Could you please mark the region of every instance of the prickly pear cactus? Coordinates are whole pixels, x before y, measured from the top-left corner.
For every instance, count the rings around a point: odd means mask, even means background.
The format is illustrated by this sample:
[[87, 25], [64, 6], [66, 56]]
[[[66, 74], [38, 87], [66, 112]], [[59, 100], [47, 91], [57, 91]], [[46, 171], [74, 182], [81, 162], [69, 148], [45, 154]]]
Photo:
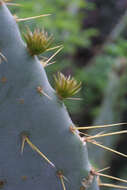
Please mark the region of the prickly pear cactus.
[[91, 166], [89, 162], [86, 143], [79, 137], [78, 131], [72, 131], [73, 126], [74, 126], [63, 103], [63, 98], [68, 98], [80, 90], [81, 84], [69, 77], [67, 78], [59, 72], [55, 79], [55, 91], [49, 84], [44, 68], [38, 59], [36, 55], [50, 48], [52, 43], [52, 37], [47, 35], [44, 31], [36, 30], [32, 33], [28, 28], [27, 34], [23, 35], [27, 44], [25, 44], [21, 38], [19, 30], [17, 25], [18, 19], [12, 16], [10, 12], [6, 6], [6, 2], [0, 1], [0, 58], [1, 62], [0, 67], [0, 152], [0, 188], [4, 190], [70, 190], [83, 190], [87, 189], [94, 190], [99, 190], [98, 184], [96, 178], [92, 173]]

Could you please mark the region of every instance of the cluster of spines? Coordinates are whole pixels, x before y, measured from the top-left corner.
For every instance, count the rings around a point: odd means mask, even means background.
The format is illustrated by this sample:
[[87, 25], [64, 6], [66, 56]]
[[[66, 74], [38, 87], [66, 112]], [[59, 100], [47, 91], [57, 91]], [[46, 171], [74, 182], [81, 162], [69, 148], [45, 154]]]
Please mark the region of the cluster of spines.
[[[36, 29], [33, 34], [28, 28], [27, 32], [24, 36], [27, 44], [27, 47], [31, 56], [37, 55], [46, 51], [48, 51], [59, 48], [58, 49], [50, 58], [45, 61], [41, 60], [41, 62], [44, 67], [50, 64], [51, 59], [55, 57], [55, 56], [63, 47], [61, 46], [51, 47], [53, 39], [51, 35], [48, 37], [47, 33], [43, 32], [38, 29]], [[101, 137], [102, 137], [127, 133], [127, 130], [110, 133], [107, 133], [97, 134], [93, 136], [89, 136], [88, 134], [78, 131], [79, 130], [93, 129], [100, 128], [115, 126], [122, 125], [126, 123], [117, 123], [119, 124], [104, 125], [100, 126], [80, 127], [70, 126], [69, 129], [73, 134], [79, 135], [80, 139], [81, 139], [82, 143], [86, 143], [89, 142], [106, 150], [108, 150], [117, 154], [121, 156], [127, 157], [127, 155], [124, 154], [114, 150], [101, 144], [94, 140], [95, 139]], [[79, 83], [73, 78], [69, 77], [65, 77], [62, 73], [58, 72], [57, 76], [54, 76], [55, 80], [55, 87], [57, 95], [60, 100], [68, 99], [70, 98], [78, 92], [81, 88], [81, 84], [79, 81]], [[103, 171], [107, 169], [108, 168], [96, 171], [93, 168], [88, 174], [87, 178], [83, 179], [81, 182], [82, 185], [80, 189], [84, 190], [89, 187], [92, 183], [94, 178], [94, 176], [98, 176], [98, 184], [99, 186], [112, 187], [122, 189], [127, 189], [127, 187], [123, 186], [113, 185], [115, 184], [102, 183], [99, 178], [100, 176], [105, 177], [112, 179], [114, 179], [118, 181], [127, 183], [127, 180], [122, 179], [104, 174], [100, 173]], [[55, 166], [52, 161], [39, 150], [39, 148], [32, 143], [28, 135], [24, 133], [23, 135], [22, 133], [21, 153], [23, 153], [25, 142], [27, 142], [32, 149], [38, 153], [41, 157], [53, 167], [55, 167]], [[62, 170], [58, 170], [56, 173], [59, 178], [60, 179], [63, 190], [66, 190], [66, 185], [65, 187], [64, 179], [66, 179]], [[19, 19], [18, 17], [15, 17], [16, 21], [18, 22], [46, 16], [50, 16], [48, 14], [47, 15], [43, 15], [32, 17]], [[44, 92], [42, 87], [38, 86], [37, 91], [40, 95], [44, 95], [51, 99], [48, 95]], [[0, 64], [2, 61], [7, 61], [6, 57], [0, 52]], [[17, 4], [9, 3], [11, 0], [4, 0], [4, 2], [8, 5], [15, 5]], [[84, 135], [84, 137], [80, 138], [80, 133]], [[1, 4], [3, 2], [1, 1], [0, 1]]]

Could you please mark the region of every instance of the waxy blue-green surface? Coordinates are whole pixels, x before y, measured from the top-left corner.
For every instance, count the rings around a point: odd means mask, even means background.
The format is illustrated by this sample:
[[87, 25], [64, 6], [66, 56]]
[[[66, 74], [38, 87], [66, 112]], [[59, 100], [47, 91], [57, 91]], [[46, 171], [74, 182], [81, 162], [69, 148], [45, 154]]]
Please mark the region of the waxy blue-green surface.
[[[42, 66], [36, 57], [32, 57], [27, 50], [26, 46], [22, 40], [15, 20], [5, 5], [3, 3], [0, 7], [0, 51], [7, 58], [8, 62], [3, 61], [0, 65], [0, 141], [0, 180], [5, 182], [2, 188], [4, 190], [63, 190], [60, 180], [56, 174], [56, 170], [62, 170], [67, 180], [64, 180], [66, 188], [66, 190], [80, 190], [82, 179], [87, 176], [91, 168], [88, 159], [87, 147], [81, 142], [78, 136], [70, 132], [69, 127], [73, 124], [62, 102], [60, 102], [56, 96], [55, 92], [50, 85], [47, 79], [46, 74]], [[56, 167], [54, 168], [41, 157], [37, 152], [33, 151], [26, 142], [25, 145], [23, 154], [21, 154], [21, 137], [22, 131], [29, 135], [29, 138], [48, 158]], [[37, 91], [37, 86], [42, 86], [43, 90], [51, 97], [51, 100], [44, 95], [40, 95]], [[89, 189], [92, 190], [99, 190], [96, 179]], [[7, 78], [5, 82], [1, 81], [3, 77]]]

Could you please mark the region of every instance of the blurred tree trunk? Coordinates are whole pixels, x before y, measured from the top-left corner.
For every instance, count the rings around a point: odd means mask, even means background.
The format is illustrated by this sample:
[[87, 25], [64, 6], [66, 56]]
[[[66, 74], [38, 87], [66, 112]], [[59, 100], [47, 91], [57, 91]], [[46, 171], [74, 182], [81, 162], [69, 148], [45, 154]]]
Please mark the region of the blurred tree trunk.
[[[125, 73], [126, 69], [126, 64], [125, 62], [126, 60], [118, 58], [110, 73], [109, 72], [109, 77], [107, 85], [107, 87], [105, 90], [104, 94], [104, 98], [100, 108], [99, 114], [95, 119], [93, 123], [93, 125], [99, 125], [116, 123], [121, 122], [122, 112], [124, 110], [119, 109], [119, 106], [117, 106], [121, 103], [118, 100], [119, 94], [120, 92], [119, 91], [121, 87], [121, 76], [122, 78]], [[114, 153], [112, 153], [103, 149], [98, 147], [98, 148], [93, 145], [90, 145], [90, 156], [93, 151], [95, 152], [93, 160], [97, 162], [95, 163], [100, 167], [102, 167], [107, 166], [112, 158], [112, 156], [117, 157], [119, 155], [114, 155]], [[106, 137], [95, 139], [96, 140], [102, 143], [102, 144], [112, 148], [115, 148], [116, 144], [120, 137], [122, 137], [123, 136], [115, 135], [117, 136]], [[89, 135], [94, 135], [98, 133], [102, 132], [102, 130], [106, 133], [110, 132], [119, 131], [121, 127], [117, 127], [119, 126], [115, 127], [112, 127], [104, 129], [98, 129], [90, 131]]]
[[[92, 47], [88, 48], [84, 48], [84, 49], [79, 47], [74, 57], [74, 61], [76, 59], [78, 60], [78, 65], [83, 66], [89, 65], [90, 63], [94, 63], [95, 60], [93, 60], [94, 58], [95, 57], [103, 52], [103, 47], [108, 43], [117, 39], [118, 37], [123, 31], [127, 24], [126, 20], [127, 14], [127, 0], [115, 0], [117, 1], [111, 0], [106, 0], [108, 1], [102, 0], [88, 0], [86, 1], [95, 3], [96, 7], [94, 10], [87, 11], [85, 10], [87, 13], [87, 17], [84, 18], [83, 22], [83, 26], [82, 26], [84, 30], [88, 28], [94, 28], [98, 29], [99, 33], [100, 34], [96, 37], [92, 38]], [[75, 62], [76, 65], [76, 60]]]

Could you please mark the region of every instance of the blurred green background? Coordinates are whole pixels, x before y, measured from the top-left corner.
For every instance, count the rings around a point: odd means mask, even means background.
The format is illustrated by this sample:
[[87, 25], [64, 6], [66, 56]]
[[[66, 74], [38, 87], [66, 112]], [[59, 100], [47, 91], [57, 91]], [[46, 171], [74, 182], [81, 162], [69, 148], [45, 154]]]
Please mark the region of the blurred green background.
[[[82, 82], [82, 87], [81, 92], [75, 96], [83, 99], [79, 101], [70, 100], [66, 100], [65, 103], [73, 120], [76, 125], [81, 126], [116, 123], [121, 122], [127, 122], [127, 92], [126, 88], [127, 84], [127, 18], [127, 0], [81, 0], [26, 0], [19, 1], [14, 1], [17, 3], [21, 3], [23, 7], [9, 7], [19, 18], [23, 18], [43, 14], [51, 14], [51, 16], [18, 23], [22, 33], [26, 30], [25, 26], [29, 26], [33, 30], [36, 28], [40, 28], [46, 30], [49, 34], [53, 34], [54, 38], [54, 46], [63, 44], [64, 48], [52, 61], [56, 61], [53, 65], [46, 67], [46, 72], [53, 87], [53, 74], [57, 72], [58, 70], [62, 72], [67, 76], [72, 75], [78, 80]], [[126, 172], [127, 170], [127, 161], [123, 158], [107, 151], [101, 149], [93, 145], [89, 145], [89, 154], [91, 159], [91, 163], [96, 167], [100, 169], [107, 166], [111, 166], [111, 170], [106, 173], [119, 177], [127, 178]], [[127, 154], [126, 144], [127, 142], [127, 134], [113, 137], [106, 137], [98, 141], [110, 147], [115, 148], [116, 150]], [[104, 132], [108, 132], [126, 129], [126, 126], [121, 126], [116, 128], [112, 127]], [[95, 134], [101, 131], [98, 130], [86, 131], [90, 134]], [[41, 55], [50, 57], [55, 51]], [[93, 150], [95, 155], [93, 158]]]

